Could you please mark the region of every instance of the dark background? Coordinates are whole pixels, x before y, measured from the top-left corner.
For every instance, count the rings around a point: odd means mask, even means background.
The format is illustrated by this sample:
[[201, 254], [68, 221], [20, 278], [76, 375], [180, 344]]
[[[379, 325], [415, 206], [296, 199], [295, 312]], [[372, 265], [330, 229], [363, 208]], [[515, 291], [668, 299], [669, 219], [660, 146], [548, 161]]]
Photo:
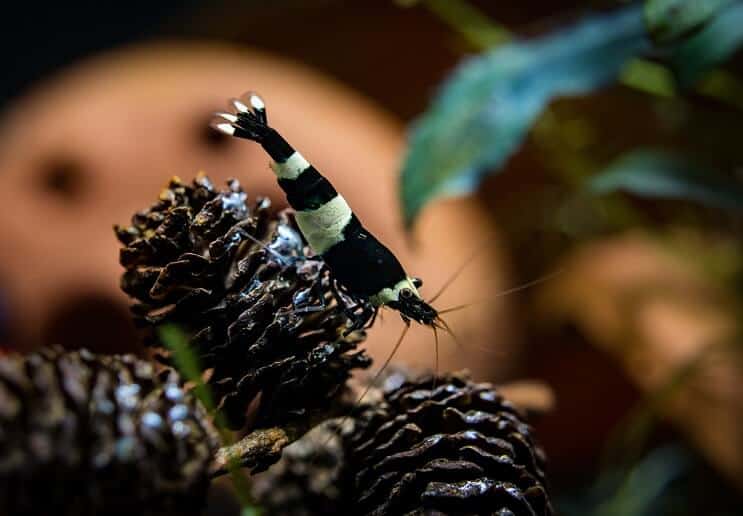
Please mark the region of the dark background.
[[[0, 83], [0, 98], [4, 104], [39, 80], [78, 59], [129, 43], [157, 39], [191, 39], [239, 42], [281, 54], [326, 72], [375, 99], [400, 116], [409, 119], [425, 107], [437, 84], [462, 56], [470, 52], [446, 25], [422, 7], [403, 8], [391, 1], [369, 0], [347, 1], [336, 0], [302, 1], [249, 1], [230, 0], [205, 3], [194, 1], [174, 3], [133, 1], [107, 4], [17, 2], [3, 13], [5, 28], [0, 36], [3, 73]], [[543, 1], [529, 0], [518, 2], [473, 1], [483, 12], [494, 15], [499, 22], [522, 34], [528, 34], [578, 16], [584, 11], [609, 6], [614, 2]]]

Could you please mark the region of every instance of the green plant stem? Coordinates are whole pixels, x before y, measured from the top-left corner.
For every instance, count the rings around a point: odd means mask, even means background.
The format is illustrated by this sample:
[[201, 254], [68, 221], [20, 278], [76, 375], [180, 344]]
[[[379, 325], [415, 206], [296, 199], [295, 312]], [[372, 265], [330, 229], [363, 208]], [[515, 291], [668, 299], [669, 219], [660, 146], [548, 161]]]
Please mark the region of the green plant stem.
[[230, 476], [233, 483], [235, 493], [243, 511], [251, 511], [250, 514], [260, 514], [252, 497], [248, 482], [241, 470], [241, 460], [239, 456], [233, 453], [236, 439], [233, 432], [227, 430], [221, 414], [217, 411], [211, 391], [202, 379], [202, 371], [198, 358], [188, 346], [188, 337], [180, 328], [174, 325], [164, 325], [158, 328], [158, 334], [161, 340], [173, 354], [173, 359], [179, 372], [190, 382], [194, 384], [193, 393], [213, 418], [216, 429], [219, 434], [222, 447], [217, 454], [223, 468]]
[[697, 84], [696, 89], [698, 93], [707, 97], [712, 98], [722, 103], [730, 105], [743, 112], [743, 83], [736, 77], [732, 74], [722, 69], [712, 70], [704, 79]]
[[668, 68], [658, 63], [639, 58], [636, 58], [631, 60], [626, 64], [619, 77], [619, 82], [628, 87], [653, 95], [661, 97], [672, 97], [676, 95], [677, 91], [673, 75]]
[[469, 3], [463, 0], [424, 0], [424, 4], [428, 9], [460, 34], [472, 47], [482, 49], [495, 47], [512, 39], [512, 34], [504, 27], [494, 22], [486, 15]]

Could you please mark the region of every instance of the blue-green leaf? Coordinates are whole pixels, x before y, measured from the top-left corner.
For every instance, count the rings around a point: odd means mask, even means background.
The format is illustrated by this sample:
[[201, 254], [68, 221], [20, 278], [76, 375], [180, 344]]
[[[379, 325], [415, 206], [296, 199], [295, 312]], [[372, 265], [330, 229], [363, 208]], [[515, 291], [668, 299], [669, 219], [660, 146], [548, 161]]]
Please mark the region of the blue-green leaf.
[[671, 65], [677, 76], [680, 85], [687, 87], [692, 85], [713, 67], [730, 57], [743, 43], [743, 2], [736, 1], [706, 25], [701, 31], [680, 44], [674, 53], [671, 61]]
[[529, 129], [551, 99], [560, 96], [585, 94], [614, 80], [626, 61], [647, 47], [647, 42], [641, 6], [631, 6], [610, 14], [590, 17], [572, 26], [535, 40], [518, 42], [499, 47], [464, 63], [445, 84], [430, 108], [415, 124], [410, 137], [410, 144], [401, 175], [401, 193], [405, 224], [409, 226], [424, 205], [435, 197], [460, 195], [473, 191], [489, 170], [497, 170], [520, 145]]
[[665, 198], [694, 201], [711, 207], [735, 211], [743, 211], [743, 187], [740, 183], [711, 172], [678, 156], [656, 150], [636, 150], [621, 157], [589, 181], [589, 190], [597, 195], [621, 191], [644, 197]]
[[645, 18], [648, 31], [657, 42], [669, 42], [677, 39], [691, 32], [710, 20], [730, 4], [734, 0], [645, 0]]

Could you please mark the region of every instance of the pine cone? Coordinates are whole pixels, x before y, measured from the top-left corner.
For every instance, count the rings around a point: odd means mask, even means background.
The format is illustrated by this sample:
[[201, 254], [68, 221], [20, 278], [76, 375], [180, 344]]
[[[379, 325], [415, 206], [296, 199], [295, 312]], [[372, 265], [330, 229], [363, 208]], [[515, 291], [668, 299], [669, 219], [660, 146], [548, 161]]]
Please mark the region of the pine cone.
[[384, 401], [367, 407], [357, 419], [355, 431], [346, 438], [346, 462], [356, 486], [353, 498], [358, 514], [383, 515], [466, 514], [509, 516], [533, 516], [552, 515], [552, 510], [545, 488], [544, 455], [534, 442], [531, 429], [508, 401], [504, 400], [490, 384], [474, 383], [463, 373], [445, 375], [435, 380], [430, 377], [406, 383], [384, 394]]
[[306, 416], [312, 410], [328, 407], [354, 368], [368, 367], [370, 361], [363, 352], [353, 352], [363, 333], [342, 337], [348, 318], [334, 300], [328, 271], [319, 257], [310, 257], [287, 211], [271, 218], [268, 199], [258, 199], [252, 209], [247, 205], [247, 197], [236, 180], [230, 180], [227, 191], [217, 192], [207, 177], [201, 175], [189, 186], [174, 178], [155, 205], [133, 217], [131, 227], [115, 229], [124, 247], [119, 258], [126, 271], [122, 277], [121, 288], [138, 302], [132, 307], [137, 321], [144, 325], [175, 322], [190, 333], [192, 346], [205, 370], [212, 369], [209, 382], [231, 427], [242, 427], [248, 404], [261, 394], [254, 427], [271, 426]]
[[267, 471], [252, 477], [251, 488], [259, 506], [270, 516], [325, 516], [349, 514], [353, 512], [346, 504], [344, 497], [349, 486], [348, 479], [343, 476], [343, 451], [341, 443], [336, 433], [325, 425], [320, 425], [283, 450], [282, 458]]
[[171, 370], [156, 374], [154, 365], [131, 356], [96, 356], [86, 351], [72, 352], [48, 349], [26, 356], [10, 355], [0, 358], [0, 513], [18, 515], [34, 514], [77, 515], [88, 514], [129, 515], [198, 514], [202, 508], [208, 482], [207, 469], [218, 444], [214, 431], [200, 406], [181, 387], [177, 374]]

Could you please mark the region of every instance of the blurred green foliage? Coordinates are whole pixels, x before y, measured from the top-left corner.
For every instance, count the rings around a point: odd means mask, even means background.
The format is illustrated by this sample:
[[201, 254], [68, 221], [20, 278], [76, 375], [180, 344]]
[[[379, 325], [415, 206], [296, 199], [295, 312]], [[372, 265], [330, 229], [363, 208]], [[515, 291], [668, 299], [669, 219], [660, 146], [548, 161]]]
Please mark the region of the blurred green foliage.
[[714, 66], [729, 58], [740, 46], [743, 41], [743, 3], [735, 2], [709, 21], [699, 32], [680, 42], [674, 50], [670, 60], [671, 65], [677, 77], [679, 85], [685, 88], [691, 87], [707, 73]]
[[688, 460], [683, 451], [675, 447], [670, 446], [655, 449], [631, 468], [627, 475], [621, 475], [621, 482], [612, 495], [599, 504], [593, 512], [596, 516], [649, 516], [660, 514], [658, 503], [669, 484], [681, 476], [684, 471], [688, 466]]
[[435, 196], [468, 193], [476, 188], [486, 171], [497, 171], [522, 142], [527, 132], [553, 97], [587, 93], [615, 78], [627, 60], [647, 46], [641, 10], [634, 6], [609, 15], [590, 18], [573, 27], [538, 40], [506, 45], [467, 62], [448, 81], [430, 109], [417, 123], [412, 133], [408, 152], [402, 174], [402, 193], [405, 221], [410, 224], [424, 204]]
[[613, 193], [621, 190], [638, 196], [692, 200], [712, 207], [734, 211], [743, 212], [743, 185], [726, 176], [713, 173], [706, 167], [701, 166], [679, 156], [662, 151], [642, 149], [633, 151], [619, 158], [605, 169], [591, 178], [588, 186], [592, 193], [597, 194]]
[[561, 498], [559, 505], [564, 513], [573, 516], [646, 516], [669, 515], [669, 509], [669, 499], [665, 495], [668, 488], [689, 473], [689, 469], [693, 466], [692, 460], [687, 451], [680, 446], [669, 445], [652, 450], [627, 470], [621, 469], [612, 470], [604, 475], [585, 492], [578, 496]]
[[[650, 0], [644, 4], [632, 4], [605, 15], [590, 17], [537, 39], [504, 44], [468, 60], [448, 78], [428, 110], [414, 124], [410, 134], [408, 151], [402, 168], [400, 190], [405, 224], [409, 227], [426, 204], [437, 197], [461, 195], [475, 191], [486, 176], [501, 171], [509, 157], [520, 147], [529, 131], [554, 98], [587, 94], [618, 79], [627, 85], [656, 95], [669, 96], [676, 95], [676, 83], [684, 89], [696, 83], [715, 65], [729, 56], [743, 41], [743, 4], [739, 2]], [[464, 2], [454, 1], [446, 11], [445, 20], [452, 25], [458, 24], [452, 16], [459, 12], [466, 12], [457, 29], [470, 43], [485, 45], [483, 38], [474, 37], [467, 27], [470, 20], [477, 19], [478, 34], [486, 33], [481, 18], [464, 9], [451, 8]], [[734, 87], [719, 84], [702, 91], [725, 98]], [[648, 31], [664, 40], [675, 39], [672, 46], [651, 47]], [[642, 55], [652, 52], [665, 60], [668, 67], [645, 59]], [[429, 8], [441, 15], [439, 2], [428, 2]], [[493, 31], [501, 35], [505, 32], [495, 22]]]
[[733, 0], [647, 0], [644, 7], [645, 18], [649, 34], [658, 42], [669, 42], [677, 39], [695, 30], [713, 18], [725, 7], [731, 4]]

